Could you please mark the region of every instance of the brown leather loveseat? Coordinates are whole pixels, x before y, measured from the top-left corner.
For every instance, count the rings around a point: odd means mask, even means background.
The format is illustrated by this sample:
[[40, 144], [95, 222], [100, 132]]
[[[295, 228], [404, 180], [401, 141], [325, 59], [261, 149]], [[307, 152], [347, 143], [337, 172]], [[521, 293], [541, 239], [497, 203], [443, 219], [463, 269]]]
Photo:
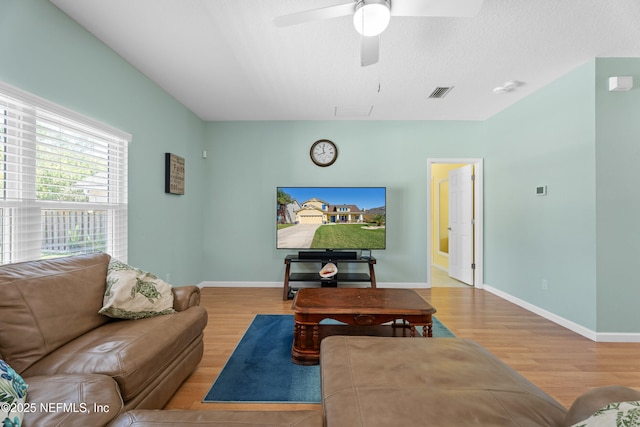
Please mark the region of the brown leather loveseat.
[[285, 426], [290, 427], [389, 427], [421, 426], [444, 427], [569, 427], [588, 418], [604, 406], [613, 402], [640, 401], [640, 391], [620, 386], [598, 387], [580, 396], [568, 410], [551, 397], [475, 342], [459, 338], [395, 338], [356, 336], [331, 336], [321, 342], [321, 376], [324, 420], [320, 413], [312, 411], [273, 412], [255, 411], [168, 411], [134, 410], [121, 415], [114, 422], [113, 427], [215, 427]]
[[327, 427], [449, 426], [508, 427], [569, 427], [588, 418], [604, 406], [613, 402], [640, 401], [640, 391], [622, 386], [611, 386], [595, 388], [577, 398], [568, 410], [546, 393], [477, 343], [463, 338], [435, 338], [427, 339], [335, 336], [324, 339], [321, 345], [322, 396]]
[[173, 292], [175, 313], [136, 320], [118, 320], [97, 313], [102, 307], [110, 256], [105, 253], [12, 264], [0, 267], [0, 357], [22, 376], [28, 387], [23, 426], [105, 426], [121, 413], [133, 409], [161, 409], [201, 360], [203, 352], [203, 331], [207, 322], [207, 311], [199, 306], [200, 292], [196, 286], [174, 287]]
[[609, 402], [640, 401], [640, 391], [617, 386], [597, 388], [579, 397], [568, 410], [475, 342], [459, 338], [432, 338], [330, 337], [323, 340], [321, 348], [321, 374], [323, 410], [277, 411], [160, 410], [198, 363], [202, 355], [202, 332], [207, 320], [206, 310], [199, 306], [199, 289], [192, 287], [174, 288], [174, 307], [178, 313], [138, 320], [112, 320], [97, 314], [102, 302], [108, 255], [94, 255], [47, 261], [40, 261], [0, 267], [0, 356], [22, 375], [29, 387], [26, 401], [40, 405], [24, 415], [24, 426], [105, 426], [116, 427], [221, 426], [356, 427], [425, 426], [568, 427], [587, 418]]

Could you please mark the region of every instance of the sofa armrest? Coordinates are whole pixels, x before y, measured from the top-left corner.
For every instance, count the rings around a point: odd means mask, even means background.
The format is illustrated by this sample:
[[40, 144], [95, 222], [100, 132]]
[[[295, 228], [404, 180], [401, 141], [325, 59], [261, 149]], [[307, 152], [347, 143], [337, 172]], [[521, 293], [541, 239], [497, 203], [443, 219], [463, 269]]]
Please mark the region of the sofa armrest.
[[173, 287], [172, 289], [174, 298], [173, 307], [177, 312], [183, 311], [193, 306], [198, 306], [200, 303], [200, 289], [196, 286], [187, 286]]
[[55, 426], [81, 427], [90, 426], [102, 426], [106, 425], [120, 414], [123, 409], [123, 403], [116, 380], [106, 375], [89, 374], [83, 375], [61, 374], [53, 375], [27, 377], [23, 378], [28, 385], [27, 399], [22, 427]]
[[579, 422], [587, 419], [600, 409], [611, 403], [634, 401], [640, 400], [640, 391], [631, 388], [620, 386], [606, 386], [595, 388], [583, 394], [577, 398], [571, 406], [565, 418], [564, 426], [569, 427]]

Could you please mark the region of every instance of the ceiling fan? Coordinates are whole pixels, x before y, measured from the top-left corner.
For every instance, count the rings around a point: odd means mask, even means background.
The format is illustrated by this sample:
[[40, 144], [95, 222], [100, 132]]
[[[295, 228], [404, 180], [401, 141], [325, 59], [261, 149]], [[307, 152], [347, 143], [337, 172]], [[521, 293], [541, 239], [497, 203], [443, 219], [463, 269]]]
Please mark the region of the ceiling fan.
[[346, 16], [353, 15], [354, 26], [361, 35], [361, 65], [365, 66], [377, 63], [379, 58], [379, 36], [388, 26], [391, 16], [446, 17], [467, 17], [476, 16], [484, 0], [355, 0], [348, 3], [300, 12], [276, 17], [274, 21], [275, 25], [281, 27]]

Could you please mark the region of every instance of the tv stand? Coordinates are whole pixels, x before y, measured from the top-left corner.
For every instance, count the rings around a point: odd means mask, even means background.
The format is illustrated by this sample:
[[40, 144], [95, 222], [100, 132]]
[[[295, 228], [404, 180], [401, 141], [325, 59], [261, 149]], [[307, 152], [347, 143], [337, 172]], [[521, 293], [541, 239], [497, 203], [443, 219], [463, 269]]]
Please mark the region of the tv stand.
[[[283, 300], [285, 301], [293, 298], [298, 289], [291, 287], [290, 282], [317, 282], [323, 287], [337, 287], [338, 283], [355, 282], [366, 282], [370, 283], [371, 288], [376, 288], [376, 281], [374, 267], [376, 260], [374, 257], [359, 258], [356, 252], [328, 251], [308, 251], [300, 258], [301, 253], [294, 255], [287, 255], [284, 260], [286, 266], [285, 271], [283, 289]], [[330, 278], [322, 278], [318, 272], [320, 268], [330, 262], [337, 264], [367, 264], [369, 273], [347, 272], [338, 272], [338, 274]], [[319, 266], [316, 272], [305, 272], [291, 273], [291, 265], [297, 263], [315, 263]], [[342, 255], [344, 254], [354, 254], [352, 255]]]

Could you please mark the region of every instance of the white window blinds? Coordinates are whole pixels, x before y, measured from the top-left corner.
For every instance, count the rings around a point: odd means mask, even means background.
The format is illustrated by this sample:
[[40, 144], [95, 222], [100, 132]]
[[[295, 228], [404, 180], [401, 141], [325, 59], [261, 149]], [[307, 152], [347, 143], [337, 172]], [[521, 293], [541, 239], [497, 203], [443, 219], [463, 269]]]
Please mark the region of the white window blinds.
[[42, 99], [0, 82], [0, 264], [94, 252], [105, 252], [126, 263], [127, 257], [127, 146], [131, 139], [131, 135], [97, 122]]

